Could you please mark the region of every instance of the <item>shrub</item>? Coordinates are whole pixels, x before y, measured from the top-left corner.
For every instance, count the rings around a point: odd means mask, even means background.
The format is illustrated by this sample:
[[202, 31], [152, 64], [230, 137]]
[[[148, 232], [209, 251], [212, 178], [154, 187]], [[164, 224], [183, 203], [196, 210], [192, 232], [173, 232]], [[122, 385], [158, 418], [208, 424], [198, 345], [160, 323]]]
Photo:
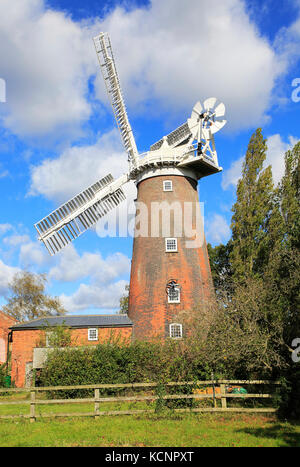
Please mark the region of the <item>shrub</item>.
[[[191, 361], [190, 356], [182, 342], [168, 340], [164, 342], [148, 342], [136, 341], [129, 345], [112, 339], [108, 342], [102, 343], [95, 347], [77, 348], [68, 347], [64, 349], [56, 349], [49, 354], [44, 368], [40, 374], [38, 384], [43, 386], [97, 384], [116, 384], [144, 382], [158, 382], [163, 384], [169, 381], [183, 381], [203, 378], [211, 375], [205, 371], [205, 366]], [[69, 391], [67, 397], [79, 396], [79, 391]]]
[[7, 373], [6, 372], [6, 364], [2, 364], [4, 365], [0, 365], [0, 386], [1, 388], [5, 387], [5, 378]]

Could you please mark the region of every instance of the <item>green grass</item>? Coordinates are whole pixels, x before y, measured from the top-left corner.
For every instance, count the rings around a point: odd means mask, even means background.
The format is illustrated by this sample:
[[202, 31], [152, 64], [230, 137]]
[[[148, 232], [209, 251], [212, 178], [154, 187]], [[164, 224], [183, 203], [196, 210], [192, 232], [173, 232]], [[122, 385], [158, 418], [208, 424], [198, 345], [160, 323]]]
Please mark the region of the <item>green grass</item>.
[[88, 417], [49, 419], [38, 419], [35, 424], [23, 419], [16, 421], [0, 421], [0, 447], [71, 447], [78, 446], [85, 447], [89, 446], [140, 447], [144, 446], [167, 447], [209, 447], [214, 446], [223, 447], [291, 447], [300, 446], [300, 425], [279, 422], [274, 416], [235, 414], [209, 414], [159, 415], [152, 414], [145, 416], [101, 416], [98, 420]]
[[[167, 411], [160, 414], [118, 415], [110, 416], [102, 415], [97, 419], [90, 417], [77, 417], [43, 418], [43, 416], [50, 413], [79, 413], [94, 412], [94, 403], [81, 403], [79, 404], [45, 405], [36, 405], [36, 414], [42, 416], [33, 423], [26, 419], [0, 420], [0, 447], [67, 447], [78, 446], [133, 447], [137, 446], [154, 447], [234, 447], [289, 447], [300, 446], [300, 424], [294, 424], [277, 420], [276, 415], [236, 413], [232, 414], [218, 413], [211, 414], [175, 413], [171, 411]], [[29, 414], [29, 405], [25, 405], [24, 400], [29, 400], [29, 394], [23, 393], [18, 393], [11, 395], [1, 395], [0, 402], [15, 401], [19, 405], [0, 405], [0, 415]], [[100, 410], [119, 410], [149, 408], [154, 408], [154, 405], [148, 405], [144, 402], [125, 402], [117, 404], [101, 403]]]

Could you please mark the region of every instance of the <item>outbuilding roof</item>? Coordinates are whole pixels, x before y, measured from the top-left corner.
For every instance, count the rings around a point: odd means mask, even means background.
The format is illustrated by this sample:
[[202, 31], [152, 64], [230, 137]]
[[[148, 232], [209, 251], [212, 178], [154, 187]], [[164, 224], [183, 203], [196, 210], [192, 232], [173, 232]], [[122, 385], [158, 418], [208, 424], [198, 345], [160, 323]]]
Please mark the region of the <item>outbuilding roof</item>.
[[126, 314], [111, 314], [103, 315], [74, 315], [52, 316], [48, 316], [14, 325], [10, 327], [11, 330], [34, 329], [40, 329], [48, 326], [63, 325], [70, 327], [76, 328], [99, 327], [131, 327], [133, 324]]

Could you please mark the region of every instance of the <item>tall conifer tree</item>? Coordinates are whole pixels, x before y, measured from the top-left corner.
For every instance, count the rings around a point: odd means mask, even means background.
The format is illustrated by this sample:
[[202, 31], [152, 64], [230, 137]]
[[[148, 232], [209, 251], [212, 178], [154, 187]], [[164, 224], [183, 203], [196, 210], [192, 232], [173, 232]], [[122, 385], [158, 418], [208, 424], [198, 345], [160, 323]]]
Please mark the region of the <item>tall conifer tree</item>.
[[285, 341], [290, 341], [300, 333], [300, 215], [300, 141], [294, 148], [285, 154], [285, 173], [279, 185], [274, 192], [274, 203], [268, 227], [269, 253], [268, 261], [265, 265], [265, 279], [268, 284], [269, 296], [269, 303], [272, 311], [282, 315], [284, 329]]
[[237, 190], [237, 199], [232, 209], [233, 213], [231, 226], [232, 232], [232, 240], [231, 263], [233, 274], [233, 278], [235, 282], [243, 282], [246, 277], [253, 277], [261, 274], [266, 251], [266, 227], [270, 213], [273, 187], [271, 167], [270, 166], [263, 170], [263, 165], [266, 158], [267, 145], [260, 128], [251, 136], [246, 154], [242, 172], [242, 176], [238, 183]]

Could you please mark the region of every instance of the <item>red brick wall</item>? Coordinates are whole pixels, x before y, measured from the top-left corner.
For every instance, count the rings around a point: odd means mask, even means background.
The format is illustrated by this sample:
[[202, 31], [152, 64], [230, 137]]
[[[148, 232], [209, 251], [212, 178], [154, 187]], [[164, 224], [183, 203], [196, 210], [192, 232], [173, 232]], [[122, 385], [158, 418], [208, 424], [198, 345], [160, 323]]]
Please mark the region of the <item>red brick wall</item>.
[[7, 342], [9, 330], [9, 327], [16, 323], [16, 320], [0, 310], [0, 364], [2, 364], [6, 362], [7, 352]]
[[[142, 181], [138, 186], [138, 194], [137, 201], [145, 204], [148, 209], [148, 237], [134, 237], [130, 285], [129, 306], [128, 316], [134, 323], [133, 337], [137, 339], [147, 339], [156, 335], [169, 336], [169, 325], [180, 311], [197, 308], [201, 320], [201, 309], [213, 295], [213, 286], [205, 238], [202, 247], [192, 248], [186, 248], [186, 240], [191, 240], [186, 237], [183, 229], [183, 236], [177, 239], [178, 251], [173, 253], [165, 253], [165, 240], [162, 229], [162, 221], [159, 231], [159, 237], [151, 237], [150, 233], [151, 217], [151, 203], [164, 201], [180, 203], [183, 214], [184, 210], [183, 202], [191, 203], [195, 207], [199, 202], [196, 182], [183, 176], [171, 176], [167, 175], [149, 178]], [[171, 279], [175, 279], [181, 288], [180, 303], [173, 304], [169, 303], [166, 291], [166, 285]], [[163, 180], [173, 180], [173, 192], [163, 192]], [[171, 229], [169, 237], [177, 237]], [[193, 228], [195, 228], [195, 212], [193, 218]]]
[[[33, 362], [33, 349], [39, 345], [39, 342], [43, 342], [45, 339], [45, 330], [18, 330], [13, 332], [12, 353], [11, 363], [12, 367], [11, 373], [11, 377], [17, 387], [24, 387], [25, 385], [26, 363]], [[98, 328], [98, 341], [88, 341], [88, 328], [72, 329], [72, 345], [75, 346], [97, 345], [101, 342], [104, 342], [112, 335], [126, 341], [131, 339], [132, 327], [119, 327], [117, 328]]]

